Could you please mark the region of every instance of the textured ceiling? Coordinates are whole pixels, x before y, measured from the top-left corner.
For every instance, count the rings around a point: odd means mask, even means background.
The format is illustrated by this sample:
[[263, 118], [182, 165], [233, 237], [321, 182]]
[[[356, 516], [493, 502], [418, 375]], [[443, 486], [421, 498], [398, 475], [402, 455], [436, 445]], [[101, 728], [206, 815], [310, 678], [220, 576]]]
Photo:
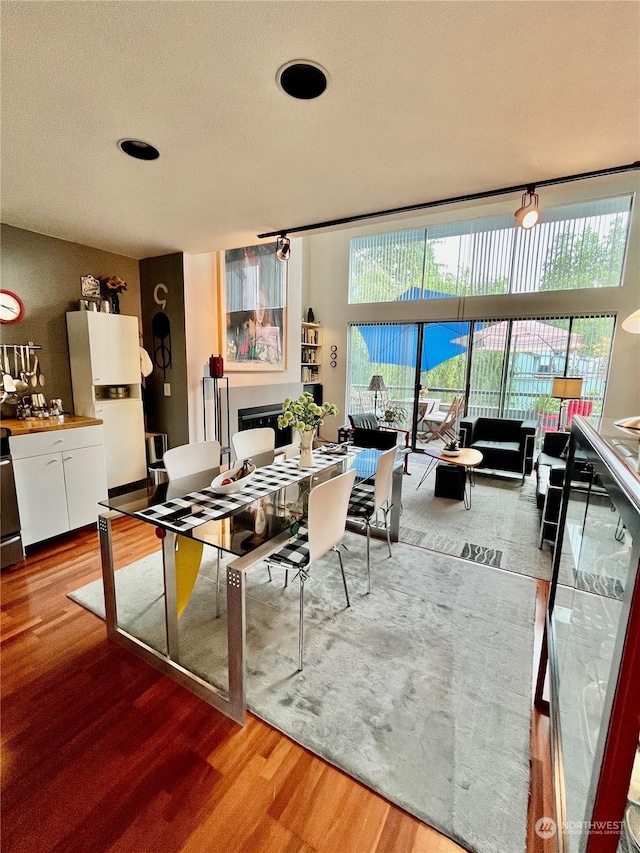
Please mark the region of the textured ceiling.
[[[639, 2], [516, 2], [242, 2], [2, 2], [2, 220], [16, 226], [135, 257], [144, 257], [179, 250], [192, 253], [255, 243], [257, 233], [628, 163], [640, 158]], [[275, 84], [276, 69], [293, 59], [313, 59], [330, 72], [329, 89], [318, 101], [296, 101], [284, 95]], [[160, 148], [160, 160], [145, 163], [125, 157], [115, 145], [123, 136], [143, 139]]]

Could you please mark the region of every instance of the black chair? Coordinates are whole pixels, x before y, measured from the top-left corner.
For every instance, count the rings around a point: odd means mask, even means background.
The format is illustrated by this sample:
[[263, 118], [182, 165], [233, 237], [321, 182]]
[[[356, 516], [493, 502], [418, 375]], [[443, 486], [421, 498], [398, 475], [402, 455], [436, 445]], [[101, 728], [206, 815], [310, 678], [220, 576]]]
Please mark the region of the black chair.
[[[352, 430], [352, 440], [355, 445], [360, 447], [387, 450], [397, 445], [399, 433], [405, 435], [404, 446], [408, 449], [410, 432], [402, 429], [380, 424], [374, 413], [360, 413], [348, 415]], [[408, 452], [404, 459], [404, 473], [408, 475]]]
[[523, 484], [524, 479], [533, 470], [533, 459], [538, 420], [523, 420], [500, 418], [494, 418], [478, 416], [461, 420], [459, 429], [461, 446], [479, 450], [483, 455], [483, 459], [478, 467], [521, 474]]

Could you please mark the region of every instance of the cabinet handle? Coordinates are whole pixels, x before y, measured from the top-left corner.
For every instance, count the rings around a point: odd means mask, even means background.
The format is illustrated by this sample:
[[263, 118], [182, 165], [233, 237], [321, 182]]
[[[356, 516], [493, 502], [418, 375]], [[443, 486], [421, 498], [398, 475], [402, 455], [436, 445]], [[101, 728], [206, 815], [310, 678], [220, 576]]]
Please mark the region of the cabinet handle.
[[64, 440], [60, 439], [54, 442], [55, 444], [59, 444], [64, 442]]
[[58, 462], [58, 460], [56, 459], [52, 459], [46, 464], [54, 464]]
[[74, 456], [68, 456], [63, 459], [63, 461], [68, 461], [74, 458], [72, 457]]

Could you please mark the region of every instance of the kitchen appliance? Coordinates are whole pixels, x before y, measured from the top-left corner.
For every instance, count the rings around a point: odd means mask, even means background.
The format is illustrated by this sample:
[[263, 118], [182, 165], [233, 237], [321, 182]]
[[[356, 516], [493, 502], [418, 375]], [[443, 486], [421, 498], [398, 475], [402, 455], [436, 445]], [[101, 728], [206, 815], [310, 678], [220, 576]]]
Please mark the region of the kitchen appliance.
[[0, 568], [4, 568], [24, 560], [24, 551], [21, 537], [19, 512], [15, 484], [12, 458], [10, 454], [9, 441], [10, 430], [0, 427], [0, 486], [2, 497], [2, 511], [0, 515]]
[[169, 480], [163, 460], [163, 456], [168, 447], [168, 438], [166, 433], [145, 433], [148, 477], [153, 485], [158, 485]]

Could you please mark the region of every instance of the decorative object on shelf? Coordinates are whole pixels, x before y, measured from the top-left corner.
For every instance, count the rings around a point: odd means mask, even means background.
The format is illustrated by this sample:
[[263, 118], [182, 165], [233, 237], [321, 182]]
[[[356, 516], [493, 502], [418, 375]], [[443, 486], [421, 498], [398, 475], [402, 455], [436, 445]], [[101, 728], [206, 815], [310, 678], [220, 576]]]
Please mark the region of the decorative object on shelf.
[[111, 301], [112, 313], [119, 315], [120, 311], [119, 294], [128, 288], [127, 283], [122, 279], [116, 276], [100, 276], [99, 280], [102, 293]]
[[99, 280], [92, 275], [81, 276], [81, 296], [84, 298], [91, 298], [100, 297], [101, 291], [101, 284]]
[[24, 317], [25, 311], [24, 303], [18, 295], [12, 291], [0, 289], [0, 323], [5, 324], [17, 323]]
[[224, 363], [222, 355], [215, 356], [212, 354], [209, 359], [209, 373], [212, 378], [222, 378], [224, 374]]
[[313, 442], [317, 429], [323, 425], [325, 416], [338, 414], [338, 408], [333, 404], [326, 402], [321, 405], [316, 404], [310, 392], [304, 392], [298, 399], [285, 398], [282, 405], [283, 413], [278, 419], [278, 425], [279, 429], [290, 427], [298, 431], [300, 438], [300, 454], [299, 467], [311, 467], [313, 463]]
[[307, 314], [307, 322], [309, 323], [313, 323], [315, 322], [314, 313], [311, 307], [309, 307]]
[[391, 403], [384, 409], [383, 420], [389, 424], [401, 423], [405, 421], [407, 413], [407, 410], [403, 407], [397, 404]]
[[369, 386], [368, 385], [368, 390], [374, 392], [374, 411], [377, 416], [377, 401], [378, 393], [386, 392], [386, 386], [383, 377], [380, 375], [372, 375]]

